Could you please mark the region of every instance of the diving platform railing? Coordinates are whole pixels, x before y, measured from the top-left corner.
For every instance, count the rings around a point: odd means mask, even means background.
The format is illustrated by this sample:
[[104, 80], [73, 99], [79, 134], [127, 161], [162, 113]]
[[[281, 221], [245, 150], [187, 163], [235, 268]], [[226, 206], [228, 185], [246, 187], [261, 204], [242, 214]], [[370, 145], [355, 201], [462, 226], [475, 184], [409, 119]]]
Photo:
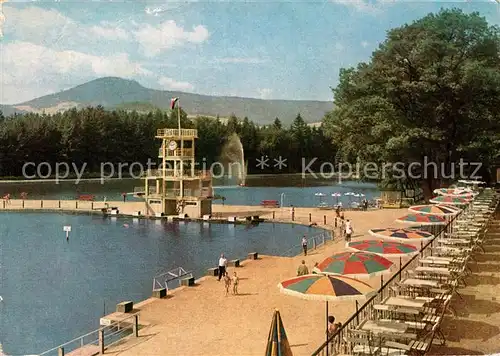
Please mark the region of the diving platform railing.
[[[211, 197], [213, 192], [212, 193], [212, 188], [206, 187], [199, 189], [184, 189], [184, 198], [192, 197], [195, 198], [199, 197], [206, 198]], [[170, 198], [175, 198], [180, 196], [180, 189], [167, 189], [166, 192], [165, 197]], [[138, 187], [134, 187], [134, 191], [133, 194], [137, 196], [145, 195], [145, 188], [143, 185]], [[157, 187], [149, 187], [148, 195], [155, 197], [160, 195], [156, 188]]]
[[196, 138], [198, 137], [197, 133], [197, 129], [158, 129], [157, 132], [156, 137], [159, 138], [175, 138], [179, 137], [192, 138]]
[[132, 335], [138, 338], [138, 327], [139, 329], [138, 319], [139, 313], [134, 313], [100, 328], [57, 346], [37, 355], [40, 356], [62, 356], [67, 355], [69, 356], [73, 354], [81, 356], [85, 355], [89, 356], [99, 354], [104, 354], [107, 347], [109, 347], [119, 342], [125, 337]]
[[159, 177], [157, 178], [163, 177], [163, 173], [168, 178], [182, 178], [187, 179], [191, 178], [202, 179], [206, 179], [211, 178], [210, 171], [202, 170], [194, 170], [194, 176], [189, 168], [185, 169], [182, 176], [180, 174], [180, 170], [175, 171], [174, 169], [164, 168], [166, 169], [148, 169], [143, 173], [142, 178], [149, 177], [154, 178]]
[[[174, 159], [175, 158], [193, 158], [195, 153], [194, 149], [190, 148], [186, 148], [182, 149], [178, 148], [174, 150], [166, 149], [165, 152], [165, 158], [169, 159], [170, 158]], [[160, 147], [158, 155], [159, 159], [163, 157], [163, 149], [164, 148]]]
[[158, 289], [165, 289], [168, 293], [169, 287], [169, 283], [173, 283], [175, 280], [179, 283], [177, 287], [181, 285], [181, 280], [187, 278], [193, 278], [193, 275], [191, 271], [186, 271], [183, 267], [178, 267], [158, 275], [153, 278], [153, 290]]

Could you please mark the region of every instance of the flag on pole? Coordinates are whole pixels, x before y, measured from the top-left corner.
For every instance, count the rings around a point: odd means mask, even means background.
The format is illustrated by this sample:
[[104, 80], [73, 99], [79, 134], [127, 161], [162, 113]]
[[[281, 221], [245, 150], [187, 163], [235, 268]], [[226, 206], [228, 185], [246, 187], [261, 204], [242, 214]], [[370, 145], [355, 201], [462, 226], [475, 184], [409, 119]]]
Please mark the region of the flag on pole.
[[173, 110], [175, 108], [177, 101], [178, 103], [179, 98], [177, 96], [176, 98], [172, 98], [171, 101], [171, 109]]

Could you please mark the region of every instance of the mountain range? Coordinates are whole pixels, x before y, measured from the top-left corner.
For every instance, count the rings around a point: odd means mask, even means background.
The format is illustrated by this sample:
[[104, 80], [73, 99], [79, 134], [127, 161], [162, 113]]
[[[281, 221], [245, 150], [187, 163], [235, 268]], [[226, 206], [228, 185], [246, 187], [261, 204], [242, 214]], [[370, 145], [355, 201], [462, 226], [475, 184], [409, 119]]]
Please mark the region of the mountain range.
[[169, 109], [171, 97], [179, 97], [181, 107], [191, 116], [203, 115], [223, 118], [233, 114], [241, 118], [246, 116], [251, 120], [262, 125], [272, 123], [277, 116], [284, 124], [290, 124], [299, 112], [306, 122], [316, 122], [321, 121], [325, 113], [333, 108], [332, 102], [321, 101], [291, 100], [270, 100], [225, 96], [213, 96], [173, 91], [165, 91], [146, 88], [136, 81], [114, 77], [105, 77], [90, 81], [67, 90], [37, 98], [29, 101], [14, 105], [0, 105], [0, 109], [6, 116], [14, 113], [31, 112], [45, 112], [49, 114], [66, 110], [73, 107], [95, 106], [100, 105], [108, 109], [116, 109], [135, 110], [144, 112], [156, 109]]

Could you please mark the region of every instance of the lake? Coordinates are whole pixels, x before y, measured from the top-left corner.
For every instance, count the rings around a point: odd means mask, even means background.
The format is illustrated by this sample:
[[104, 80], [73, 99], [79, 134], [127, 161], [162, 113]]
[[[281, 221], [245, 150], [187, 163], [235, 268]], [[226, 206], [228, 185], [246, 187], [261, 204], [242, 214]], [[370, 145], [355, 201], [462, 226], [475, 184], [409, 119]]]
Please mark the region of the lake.
[[[335, 179], [326, 180], [309, 178], [303, 179], [300, 174], [290, 175], [248, 176], [245, 188], [238, 186], [234, 180], [224, 179], [214, 179], [214, 194], [223, 196], [227, 199], [223, 202], [228, 205], [259, 205], [262, 200], [276, 200], [281, 202], [282, 197], [284, 206], [310, 207], [316, 206], [322, 201], [331, 204], [341, 201], [345, 205], [357, 199], [343, 194], [350, 192], [365, 194], [367, 199], [375, 199], [380, 193], [375, 184], [352, 181], [339, 182]], [[37, 183], [33, 182], [7, 183], [0, 183], [0, 195], [10, 193], [12, 197], [19, 197], [21, 192], [28, 192], [28, 198], [39, 199], [73, 199], [79, 194], [94, 194], [97, 200], [122, 200], [122, 192], [133, 192], [134, 188], [142, 185], [143, 181], [131, 179], [105, 181], [103, 185], [98, 181], [84, 181], [77, 184], [73, 182], [64, 181], [59, 184], [52, 182]], [[343, 197], [337, 198], [330, 196], [336, 192], [341, 193]], [[323, 197], [316, 196], [315, 193], [323, 193]], [[137, 200], [130, 195], [129, 200]]]
[[[93, 216], [49, 213], [10, 213], [2, 212], [0, 218], [0, 295], [4, 298], [0, 305], [0, 340], [6, 353], [14, 355], [39, 353], [98, 328], [99, 319], [104, 314], [114, 311], [116, 303], [124, 300], [141, 301], [151, 296], [153, 277], [159, 273], [180, 266], [193, 271], [196, 278], [204, 275], [207, 268], [216, 265], [220, 253], [225, 252], [229, 259], [245, 257], [248, 252], [255, 251], [265, 254], [281, 254], [299, 243], [302, 234], [313, 234], [319, 230], [297, 225], [264, 223], [256, 226], [197, 223], [169, 223], [157, 221], [141, 220], [135, 223], [132, 219], [112, 219]], [[73, 226], [68, 243], [62, 228], [65, 224]]]

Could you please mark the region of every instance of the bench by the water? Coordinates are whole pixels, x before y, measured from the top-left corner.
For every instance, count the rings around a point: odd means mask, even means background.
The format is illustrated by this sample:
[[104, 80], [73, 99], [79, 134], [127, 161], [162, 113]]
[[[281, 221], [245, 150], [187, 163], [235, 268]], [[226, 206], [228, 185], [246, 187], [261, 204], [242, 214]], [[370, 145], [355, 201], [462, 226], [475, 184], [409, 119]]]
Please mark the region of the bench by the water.
[[77, 200], [84, 201], [93, 201], [95, 200], [95, 196], [91, 194], [82, 194], [77, 197]]
[[260, 205], [264, 207], [277, 208], [279, 208], [279, 204], [277, 200], [262, 200]]

